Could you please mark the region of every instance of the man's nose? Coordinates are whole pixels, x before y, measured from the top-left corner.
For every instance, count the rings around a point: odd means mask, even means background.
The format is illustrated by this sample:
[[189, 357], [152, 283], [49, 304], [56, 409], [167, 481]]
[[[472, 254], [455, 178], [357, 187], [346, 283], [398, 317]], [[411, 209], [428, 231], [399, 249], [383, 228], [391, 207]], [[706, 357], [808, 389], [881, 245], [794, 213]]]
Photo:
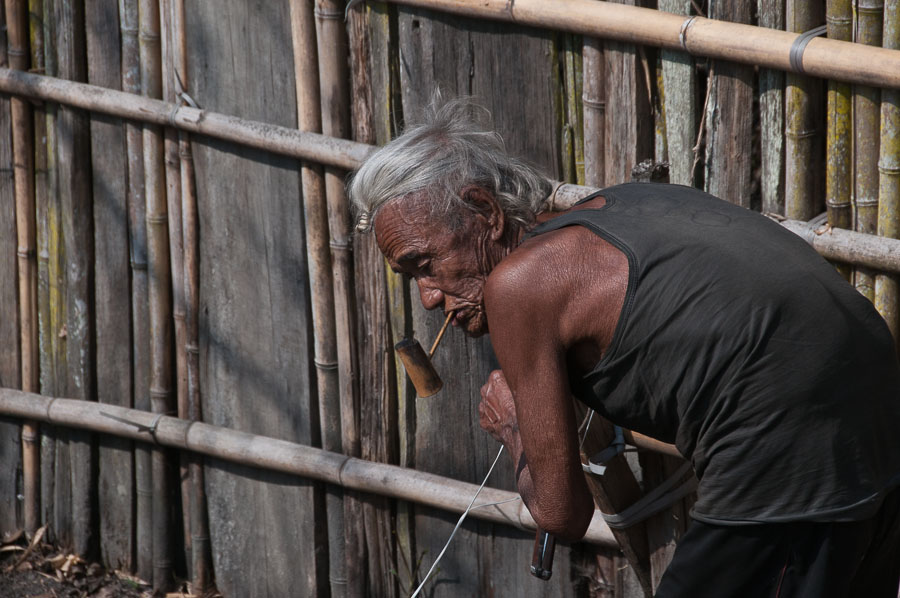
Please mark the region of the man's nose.
[[427, 310], [431, 310], [441, 306], [443, 302], [444, 298], [443, 292], [436, 288], [421, 280], [417, 281], [420, 293], [420, 297], [423, 307]]

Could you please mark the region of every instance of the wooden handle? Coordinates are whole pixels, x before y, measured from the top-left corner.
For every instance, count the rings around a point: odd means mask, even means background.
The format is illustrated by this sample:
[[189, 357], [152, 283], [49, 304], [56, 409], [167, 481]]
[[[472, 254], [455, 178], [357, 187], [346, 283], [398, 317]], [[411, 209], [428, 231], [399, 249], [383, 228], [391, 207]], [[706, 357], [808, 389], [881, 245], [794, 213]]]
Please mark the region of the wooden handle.
[[549, 580], [552, 575], [552, 567], [555, 550], [555, 537], [542, 529], [538, 528], [535, 537], [534, 549], [532, 562], [530, 570], [532, 575], [543, 580]]

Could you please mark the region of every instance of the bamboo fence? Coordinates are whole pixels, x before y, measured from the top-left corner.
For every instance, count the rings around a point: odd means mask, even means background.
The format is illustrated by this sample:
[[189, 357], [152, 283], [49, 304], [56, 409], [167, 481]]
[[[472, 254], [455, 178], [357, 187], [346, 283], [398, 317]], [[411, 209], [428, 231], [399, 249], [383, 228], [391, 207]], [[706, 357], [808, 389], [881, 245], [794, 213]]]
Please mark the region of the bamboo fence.
[[[76, 551], [94, 548], [90, 486], [99, 475], [92, 470], [92, 441], [84, 432], [52, 433], [43, 440], [39, 462], [36, 425], [73, 426], [143, 441], [135, 444], [136, 572], [160, 590], [170, 588], [174, 554], [171, 459], [162, 445], [187, 450], [181, 486], [184, 539], [194, 592], [213, 591], [202, 455], [299, 474], [325, 483], [331, 595], [361, 595], [374, 586], [392, 594], [394, 581], [373, 578], [367, 559], [391, 563], [391, 551], [372, 546], [384, 523], [372, 510], [397, 517], [398, 548], [410, 562], [416, 558], [412, 517], [402, 506], [364, 501], [358, 491], [460, 511], [465, 494], [475, 490], [464, 484], [383, 464], [370, 435], [400, 436], [399, 462], [411, 462], [404, 425], [414, 420], [414, 407], [401, 398], [407, 384], [399, 371], [395, 390], [390, 369], [373, 373], [369, 363], [381, 358], [376, 344], [356, 346], [368, 327], [384, 326], [385, 338], [410, 329], [409, 293], [390, 273], [366, 274], [379, 268], [379, 256], [352, 239], [343, 178], [397, 128], [367, 93], [382, 82], [390, 99], [397, 56], [374, 56], [371, 44], [390, 43], [393, 18], [387, 4], [353, 10], [349, 49], [342, 7], [328, 0], [290, 0], [297, 96], [297, 130], [199, 109], [178, 92], [188, 82], [183, 0], [119, 0], [122, 92], [77, 82], [85, 79], [77, 57], [85, 54], [78, 3], [31, 0], [31, 61], [36, 73], [27, 73], [24, 0], [6, 0], [11, 69], [0, 68], [0, 91], [13, 95], [22, 381], [23, 390], [94, 401], [91, 235], [94, 235], [88, 185], [80, 173], [90, 172], [83, 110], [123, 118], [127, 165], [134, 407], [149, 413], [0, 390], [0, 407], [29, 421], [23, 426], [25, 525], [29, 531], [52, 516], [60, 530], [70, 528]], [[397, 4], [569, 32], [553, 42], [558, 51], [560, 146], [557, 148], [565, 181], [578, 184], [557, 187], [550, 209], [564, 209], [593, 188], [621, 181], [624, 174], [606, 145], [614, 139], [637, 162], [645, 153], [659, 160], [669, 158], [673, 183], [702, 184], [696, 179], [698, 158], [707, 157], [703, 185], [725, 197], [783, 215], [780, 223], [842, 266], [854, 265], [856, 286], [873, 301], [897, 335], [900, 216], [900, 46], [896, 4], [878, 0], [829, 0], [825, 15], [792, 0], [780, 14], [777, 1], [758, 0], [758, 27], [694, 15], [697, 7], [686, 0], [660, 1], [660, 8], [670, 12], [589, 0], [563, 0], [551, 7], [537, 0], [400, 0]], [[313, 329], [311, 332], [322, 450], [204, 425], [200, 408], [200, 227], [190, 133], [299, 158]], [[672, 553], [667, 541], [681, 532], [652, 521], [640, 530], [616, 535], [650, 593]], [[753, 69], [759, 65], [760, 167], [758, 195], [751, 198], [749, 132], [729, 139], [727, 133], [750, 125], [740, 108], [752, 102]], [[362, 397], [388, 391], [401, 397], [389, 410], [413, 412], [397, 429], [373, 427], [379, 414], [359, 404]], [[472, 514], [519, 527], [534, 527], [523, 506], [480, 509]], [[828, 21], [828, 38], [813, 38], [799, 63], [789, 56], [799, 34]], [[384, 289], [405, 309], [355, 319]], [[609, 508], [621, 508], [635, 497], [623, 469], [620, 489], [603, 488]], [[643, 459], [650, 485], [666, 470], [666, 462]], [[592, 541], [615, 546], [612, 534], [595, 520]], [[55, 488], [71, 483], [70, 505], [52, 505]], [[101, 415], [102, 411], [144, 426], [155, 422], [155, 435]], [[831, 228], [806, 223], [820, 211], [823, 196]], [[749, 21], [749, 1], [733, 7], [741, 13], [710, 16]], [[819, 114], [820, 80], [828, 76], [827, 114]], [[72, 474], [53, 459], [72, 450]], [[605, 106], [640, 106], [626, 119]], [[30, 123], [30, 99], [48, 102]], [[662, 48], [658, 58], [631, 43]], [[350, 141], [350, 97], [357, 142]], [[697, 104], [705, 84], [709, 94], [703, 111]], [[653, 441], [633, 435], [629, 442], [646, 447]], [[656, 131], [640, 128], [655, 118]]]

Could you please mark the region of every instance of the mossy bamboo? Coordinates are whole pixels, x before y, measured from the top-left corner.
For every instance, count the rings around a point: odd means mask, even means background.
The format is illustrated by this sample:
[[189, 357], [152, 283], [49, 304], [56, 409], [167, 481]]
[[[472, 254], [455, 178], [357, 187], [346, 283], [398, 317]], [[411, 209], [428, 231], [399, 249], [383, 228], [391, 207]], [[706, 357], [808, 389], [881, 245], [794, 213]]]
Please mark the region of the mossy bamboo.
[[[307, 251], [307, 265], [309, 270], [313, 324], [314, 361], [316, 373], [321, 444], [325, 450], [340, 452], [342, 447], [340, 391], [335, 316], [335, 285], [332, 274], [332, 258], [329, 245], [330, 236], [323, 167], [315, 163], [305, 161], [300, 164]], [[297, 99], [298, 129], [319, 134], [322, 129], [322, 116], [319, 86], [319, 65], [313, 0], [291, 0], [290, 4]], [[338, 488], [328, 486], [325, 498], [331, 592], [332, 597], [346, 596], [346, 570], [342, 491]]]
[[[185, 132], [179, 132], [179, 157], [181, 168], [182, 236], [184, 254], [183, 279], [185, 310], [185, 349], [187, 381], [186, 388], [188, 419], [192, 421], [202, 421], [200, 389], [199, 334], [199, 227], [195, 177], [190, 136]], [[203, 462], [201, 455], [192, 455], [189, 461], [190, 492], [189, 497], [191, 548], [191, 570], [192, 592], [202, 595], [214, 591], [211, 558], [211, 552], [206, 503]], [[185, 86], [188, 80], [186, 32], [184, 24], [184, 0], [172, 0], [173, 53], [178, 76]]]
[[[857, 231], [872, 234], [877, 233], [878, 205], [878, 189], [879, 121], [880, 90], [871, 86], [857, 85], [853, 89], [854, 192], [855, 204], [855, 227]], [[884, 0], [854, 0], [855, 43], [873, 46], [881, 46]], [[875, 273], [864, 269], [857, 269], [854, 276], [857, 290], [874, 302]]]
[[[22, 98], [12, 98], [11, 103], [17, 236], [21, 378], [22, 389], [28, 392], [39, 392], [39, 357], [37, 291], [37, 260], [34, 173], [33, 118], [30, 104]], [[26, 421], [22, 427], [23, 486], [24, 496], [24, 521], [26, 533], [32, 535], [40, 526], [40, 442], [39, 427], [36, 422]], [[8, 59], [11, 69], [28, 70], [30, 59], [28, 47], [28, 8], [26, 0], [7, 0], [5, 4], [8, 42]]]
[[582, 99], [584, 123], [584, 139], [585, 185], [605, 186], [606, 102], [605, 89], [603, 85], [605, 78], [605, 61], [602, 41], [592, 37], [585, 37], [583, 45], [583, 95]]
[[[763, 211], [780, 214], [784, 214], [784, 166], [785, 162], [784, 145], [784, 127], [785, 73], [771, 69], [760, 69], [759, 76], [760, 134], [761, 163], [760, 168], [760, 187]], [[785, 20], [785, 8], [783, 0], [757, 0], [759, 26], [780, 30], [784, 30]]]
[[[95, 333], [93, 295], [93, 228], [89, 117], [82, 111], [63, 106], [59, 109], [57, 119], [57, 165], [63, 234], [66, 250], [67, 301], [66, 306], [67, 391], [70, 396], [86, 401], [96, 401]], [[71, 506], [67, 515], [71, 517], [69, 524], [64, 521], [58, 522], [60, 534], [70, 528], [73, 552], [86, 556], [92, 554], [96, 547], [96, 515], [93, 498], [97, 475], [95, 446], [90, 434], [73, 430], [69, 435]], [[85, 81], [87, 77], [86, 66], [85, 20], [83, 3], [73, 0], [62, 0], [57, 5], [57, 58], [60, 77], [74, 81]], [[64, 496], [58, 492], [58, 500]]]
[[[852, 115], [851, 86], [847, 83], [830, 80], [828, 84], [826, 149], [826, 205], [829, 223], [832, 227], [849, 229], [853, 228], [851, 173], [852, 175]], [[828, 0], [826, 7], [826, 18], [828, 29], [828, 38], [846, 41], [852, 41], [852, 0]], [[848, 281], [852, 276], [852, 269], [844, 265], [839, 265], [838, 270]]]
[[[883, 89], [881, 96], [881, 129], [879, 169], [879, 189], [878, 234], [886, 237], [900, 238], [900, 89]], [[900, 306], [900, 292], [897, 275], [877, 274], [875, 286], [875, 305], [887, 322], [896, 340], [900, 339]], [[893, 1], [885, 4], [883, 31], [883, 46], [892, 49], [900, 49], [900, 3]]]
[[[821, 179], [816, 165], [820, 163], [822, 135], [817, 112], [821, 83], [807, 76], [789, 73], [786, 78], [786, 91], [785, 126], [786, 134], [785, 153], [786, 157], [785, 174], [785, 215], [789, 218], [808, 220], [820, 211], [820, 189]], [[798, 33], [807, 31], [821, 24], [822, 18], [817, 3], [808, 3], [802, 0], [789, 0], [787, 6], [786, 25], [790, 31]]]
[[[169, 245], [168, 240], [163, 131], [159, 126], [146, 124], [143, 131], [144, 186], [145, 192], [149, 283], [148, 292], [150, 331], [150, 394], [151, 410], [158, 415], [173, 412], [171, 356], [172, 342], [172, 307], [170, 302], [171, 282]], [[166, 453], [159, 448], [152, 451], [153, 573], [153, 591], [162, 592], [171, 588], [173, 580], [172, 576], [170, 514], [170, 477]], [[139, 4], [141, 80], [142, 94], [152, 98], [160, 98], [162, 94], [162, 79], [160, 47], [160, 13], [158, 0], [140, 0]]]
[[[133, 402], [136, 409], [150, 411], [149, 378], [149, 327], [146, 212], [144, 181], [142, 126], [138, 123], [125, 121], [128, 188], [127, 194], [131, 285], [132, 348], [133, 378]], [[136, 538], [136, 573], [143, 579], [152, 580], [152, 472], [150, 448], [139, 444], [135, 449]], [[129, 94], [141, 94], [138, 0], [119, 0], [120, 29], [122, 44], [122, 92]]]
[[[696, 90], [696, 76], [693, 60], [689, 54], [668, 50], [661, 51], [665, 123], [668, 160], [670, 164], [670, 182], [690, 186], [693, 182], [693, 147], [695, 142], [697, 122]], [[659, 4], [660, 10], [683, 15], [690, 15], [690, 0], [661, 0]]]
[[[66, 360], [66, 344], [64, 330], [66, 294], [64, 242], [61, 235], [60, 214], [60, 201], [56, 163], [56, 125], [57, 105], [45, 102], [47, 191], [48, 199], [47, 212], [48, 280], [49, 328], [47, 338], [49, 342], [50, 367], [46, 373], [50, 393], [56, 396], [67, 394], [65, 382]], [[42, 521], [47, 522], [55, 521], [56, 495], [56, 458], [58, 443], [56, 436], [44, 433], [42, 440], [41, 496], [42, 508]], [[43, 6], [44, 72], [53, 76], [57, 74], [55, 22], [53, 0], [45, 0]], [[48, 540], [53, 541], [56, 537], [55, 530], [51, 526], [48, 530]]]

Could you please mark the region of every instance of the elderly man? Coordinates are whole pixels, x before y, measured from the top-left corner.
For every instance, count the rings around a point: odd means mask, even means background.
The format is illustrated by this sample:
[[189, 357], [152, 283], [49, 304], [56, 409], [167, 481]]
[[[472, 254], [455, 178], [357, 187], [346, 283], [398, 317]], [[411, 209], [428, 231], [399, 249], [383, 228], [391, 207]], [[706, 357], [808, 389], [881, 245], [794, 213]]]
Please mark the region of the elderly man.
[[762, 216], [687, 187], [646, 184], [619, 185], [593, 194], [564, 214], [540, 214], [552, 185], [527, 165], [506, 155], [500, 138], [478, 126], [471, 103], [453, 101], [370, 157], [354, 176], [349, 190], [363, 230], [371, 228], [391, 268], [416, 280], [424, 307], [453, 313], [453, 323], [472, 337], [488, 333], [502, 369], [492, 373], [481, 391], [480, 424], [513, 455], [519, 492], [539, 526], [570, 541], [582, 537], [594, 508], [581, 468], [572, 395], [619, 425], [677, 445], [693, 465], [700, 482], [690, 525], [658, 590], [658, 596], [897, 596], [900, 559], [900, 440], [900, 372], [890, 332], [873, 307], [797, 237]]

